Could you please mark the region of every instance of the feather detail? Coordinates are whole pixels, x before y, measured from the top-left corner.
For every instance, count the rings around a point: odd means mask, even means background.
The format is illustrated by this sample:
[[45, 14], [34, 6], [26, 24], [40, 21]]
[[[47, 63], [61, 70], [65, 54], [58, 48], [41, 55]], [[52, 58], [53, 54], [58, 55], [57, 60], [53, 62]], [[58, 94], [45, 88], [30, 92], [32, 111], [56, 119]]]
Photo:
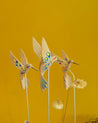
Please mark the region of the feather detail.
[[67, 91], [70, 87], [72, 82], [71, 77], [66, 74], [66, 76], [64, 76], [64, 86], [66, 89]]
[[42, 58], [41, 53], [41, 48], [40, 44], [36, 41], [34, 37], [32, 38], [33, 40], [33, 48], [35, 53], [39, 58], [40, 62]]
[[27, 83], [27, 87], [30, 86], [29, 80], [28, 80], [26, 76], [25, 78], [25, 74], [20, 74], [20, 76], [21, 86], [23, 90], [26, 88], [26, 81]]
[[40, 86], [42, 91], [46, 89], [47, 87], [47, 82], [41, 74], [40, 75]]
[[69, 61], [69, 58], [62, 49], [62, 56], [65, 61]]
[[25, 65], [28, 64], [27, 58], [26, 58], [25, 54], [21, 48], [20, 53], [21, 59], [21, 63]]
[[10, 58], [12, 62], [19, 70], [23, 70], [24, 67], [22, 63], [15, 57], [11, 51], [9, 52], [10, 54]]

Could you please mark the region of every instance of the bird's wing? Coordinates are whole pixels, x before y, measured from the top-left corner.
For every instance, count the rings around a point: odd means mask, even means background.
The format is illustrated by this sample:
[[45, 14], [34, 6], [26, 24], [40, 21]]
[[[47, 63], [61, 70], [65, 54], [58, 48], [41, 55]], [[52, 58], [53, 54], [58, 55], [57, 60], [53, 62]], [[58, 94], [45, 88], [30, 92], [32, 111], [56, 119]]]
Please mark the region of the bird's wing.
[[66, 61], [61, 58], [53, 53], [51, 51], [51, 56], [54, 57], [52, 56], [56, 56], [57, 61], [56, 59], [56, 61], [59, 65], [64, 66], [65, 66], [66, 62]]
[[39, 58], [41, 61], [41, 47], [39, 43], [34, 39], [36, 38], [33, 38], [33, 48], [35, 53]]
[[42, 50], [41, 50], [42, 52], [42, 56], [44, 63], [48, 63], [51, 59], [51, 54], [47, 44], [44, 38], [42, 40]]
[[22, 89], [25, 89], [26, 87], [26, 81], [27, 83], [27, 88], [30, 84], [29, 81], [25, 76], [25, 74], [21, 74], [20, 72], [20, 80]]
[[15, 57], [11, 51], [8, 53], [10, 53], [10, 57], [13, 64], [20, 70], [24, 69], [23, 68], [23, 64]]
[[69, 58], [62, 49], [62, 56], [65, 61], [69, 61]]
[[20, 53], [21, 59], [21, 63], [25, 65], [28, 64], [27, 58], [26, 58], [25, 54], [21, 48]]

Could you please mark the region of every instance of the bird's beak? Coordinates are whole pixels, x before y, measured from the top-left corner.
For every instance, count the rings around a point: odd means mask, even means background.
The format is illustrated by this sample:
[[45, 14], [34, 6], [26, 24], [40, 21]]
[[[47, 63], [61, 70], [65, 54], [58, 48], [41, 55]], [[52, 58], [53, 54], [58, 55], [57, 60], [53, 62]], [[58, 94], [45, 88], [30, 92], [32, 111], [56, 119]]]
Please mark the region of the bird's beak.
[[78, 65], [80, 65], [78, 63], [74, 62], [72, 63]]
[[37, 71], [38, 71], [35, 67], [31, 66], [31, 68]]

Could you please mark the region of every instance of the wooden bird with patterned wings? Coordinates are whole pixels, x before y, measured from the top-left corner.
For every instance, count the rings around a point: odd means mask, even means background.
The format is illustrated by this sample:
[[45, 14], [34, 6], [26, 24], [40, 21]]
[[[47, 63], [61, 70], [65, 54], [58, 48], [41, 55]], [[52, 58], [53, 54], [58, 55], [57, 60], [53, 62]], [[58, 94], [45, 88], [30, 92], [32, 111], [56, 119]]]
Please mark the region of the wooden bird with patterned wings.
[[39, 68], [40, 74], [40, 83], [41, 89], [42, 91], [47, 88], [47, 82], [43, 76], [46, 70], [58, 59], [55, 58], [57, 57], [52, 55], [50, 50], [49, 49], [47, 44], [44, 38], [42, 38], [42, 46], [40, 46], [40, 45], [35, 39], [34, 37], [33, 39], [33, 47], [34, 51], [39, 58], [40, 62]]
[[[26, 87], [25, 79], [25, 75], [29, 69], [30, 68], [31, 68], [37, 71], [37, 69], [36, 68], [31, 65], [33, 64], [28, 64], [27, 58], [26, 57], [22, 49], [21, 50], [20, 54], [21, 58], [21, 62], [15, 57], [11, 51], [10, 52], [10, 57], [13, 64], [19, 69], [20, 73], [20, 78], [22, 90], [23, 89], [27, 88]], [[31, 85], [29, 83], [29, 81], [26, 77], [27, 81], [27, 86]]]
[[79, 65], [72, 60], [69, 60], [68, 56], [66, 55], [64, 51], [62, 51], [62, 55], [63, 59], [62, 59], [58, 56], [52, 53], [53, 56], [56, 56], [57, 60], [56, 62], [61, 66], [62, 66], [63, 74], [64, 81], [64, 85], [66, 89], [70, 88], [72, 80], [71, 81], [71, 77], [66, 73], [69, 71], [72, 64], [76, 64]]

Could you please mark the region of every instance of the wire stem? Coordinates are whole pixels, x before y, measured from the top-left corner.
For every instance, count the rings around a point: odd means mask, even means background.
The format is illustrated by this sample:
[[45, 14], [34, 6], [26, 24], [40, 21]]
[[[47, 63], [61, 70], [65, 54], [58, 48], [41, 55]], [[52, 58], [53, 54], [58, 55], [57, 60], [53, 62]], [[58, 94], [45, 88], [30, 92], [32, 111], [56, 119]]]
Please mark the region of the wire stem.
[[70, 87], [68, 90], [66, 102], [65, 112], [63, 118], [63, 123], [64, 123], [66, 115], [68, 103], [69, 94], [70, 90]]
[[[74, 95], [74, 123], [76, 123], [76, 104], [75, 97], [76, 99], [75, 94], [75, 87], [73, 87]], [[75, 81], [75, 77], [72, 71], [70, 70], [71, 73], [73, 77], [73, 81]]]
[[50, 97], [49, 92], [49, 85], [50, 87], [49, 80], [49, 67], [48, 70], [48, 123], [50, 123], [50, 102], [49, 98], [50, 100], [49, 95]]
[[26, 73], [25, 75], [25, 79], [26, 91], [26, 96], [27, 106], [27, 110], [28, 122], [29, 120], [29, 110], [28, 97], [28, 93], [27, 82]]

